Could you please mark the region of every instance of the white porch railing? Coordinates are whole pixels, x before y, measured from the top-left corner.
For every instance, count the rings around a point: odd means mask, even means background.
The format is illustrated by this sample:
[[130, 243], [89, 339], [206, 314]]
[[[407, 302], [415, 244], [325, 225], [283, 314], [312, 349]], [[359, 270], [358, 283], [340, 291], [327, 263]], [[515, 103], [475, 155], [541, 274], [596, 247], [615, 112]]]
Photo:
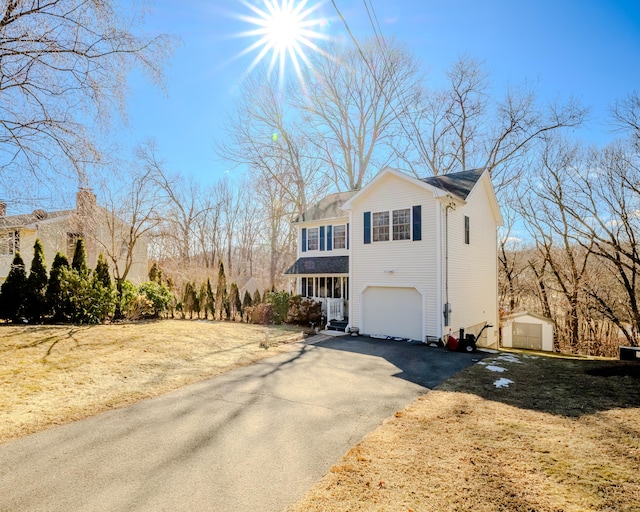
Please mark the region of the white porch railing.
[[314, 298], [322, 303], [322, 311], [323, 315], [327, 318], [327, 321], [335, 320], [342, 321], [344, 318], [344, 299], [340, 298]]

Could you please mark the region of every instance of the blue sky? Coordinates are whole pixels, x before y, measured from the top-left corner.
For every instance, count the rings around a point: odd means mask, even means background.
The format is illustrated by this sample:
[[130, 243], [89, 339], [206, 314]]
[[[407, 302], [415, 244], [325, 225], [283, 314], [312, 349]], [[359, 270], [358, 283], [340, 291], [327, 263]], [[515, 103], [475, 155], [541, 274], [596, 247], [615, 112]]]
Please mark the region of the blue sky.
[[[371, 0], [385, 36], [394, 36], [405, 43], [423, 65], [430, 83], [437, 86], [445, 69], [463, 53], [482, 60], [491, 76], [492, 91], [500, 97], [507, 84], [534, 83], [541, 98], [551, 101], [573, 96], [592, 108], [590, 123], [579, 135], [589, 142], [605, 143], [614, 137], [605, 119], [607, 108], [614, 100], [640, 88], [640, 1], [592, 0], [484, 0]], [[172, 33], [182, 40], [166, 72], [166, 92], [160, 91], [139, 75], [132, 76], [129, 103], [129, 125], [122, 138], [132, 145], [153, 137], [170, 171], [190, 176], [204, 184], [213, 183], [228, 170], [214, 153], [214, 139], [225, 137], [224, 114], [238, 100], [238, 85], [256, 53], [231, 60], [255, 40], [233, 36], [252, 27], [232, 14], [250, 14], [249, 9], [238, 0], [155, 0], [146, 20], [146, 30]], [[335, 0], [358, 41], [374, 35], [362, 0]], [[329, 0], [313, 14], [331, 21], [324, 29], [330, 37], [345, 38], [346, 30]], [[263, 0], [246, 0], [261, 6]]]

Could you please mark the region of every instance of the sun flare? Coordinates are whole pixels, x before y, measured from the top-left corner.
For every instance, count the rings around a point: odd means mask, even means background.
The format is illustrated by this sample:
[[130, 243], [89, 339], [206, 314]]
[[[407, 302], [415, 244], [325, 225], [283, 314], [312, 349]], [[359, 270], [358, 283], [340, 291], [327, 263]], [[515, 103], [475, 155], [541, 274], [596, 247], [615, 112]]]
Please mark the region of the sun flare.
[[323, 2], [317, 2], [309, 7], [309, 0], [262, 0], [262, 8], [252, 4], [245, 0], [241, 0], [243, 4], [253, 12], [252, 16], [238, 15], [239, 19], [251, 24], [256, 28], [238, 34], [239, 36], [256, 38], [258, 39], [241, 52], [238, 57], [257, 51], [256, 55], [246, 71], [250, 73], [265, 57], [269, 59], [268, 71], [270, 75], [277, 67], [281, 85], [284, 80], [287, 60], [291, 61], [298, 79], [302, 81], [302, 65], [311, 65], [305, 52], [309, 50], [322, 53], [324, 51], [313, 41], [329, 39], [327, 35], [322, 31], [329, 23], [326, 19], [319, 18], [313, 15]]

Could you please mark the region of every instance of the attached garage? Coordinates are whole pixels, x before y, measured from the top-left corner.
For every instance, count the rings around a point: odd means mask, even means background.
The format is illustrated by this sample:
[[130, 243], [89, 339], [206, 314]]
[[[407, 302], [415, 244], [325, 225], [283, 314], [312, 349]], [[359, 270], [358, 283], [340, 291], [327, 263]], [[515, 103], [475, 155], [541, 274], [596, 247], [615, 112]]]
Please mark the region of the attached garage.
[[383, 335], [423, 341], [423, 312], [422, 295], [413, 287], [396, 287], [370, 286], [365, 289], [361, 296], [362, 319], [361, 333], [372, 335]]
[[554, 325], [553, 320], [534, 313], [524, 312], [520, 312], [505, 316], [502, 320], [501, 332], [502, 336], [502, 346], [508, 348], [515, 348], [544, 351], [553, 351], [553, 331]]

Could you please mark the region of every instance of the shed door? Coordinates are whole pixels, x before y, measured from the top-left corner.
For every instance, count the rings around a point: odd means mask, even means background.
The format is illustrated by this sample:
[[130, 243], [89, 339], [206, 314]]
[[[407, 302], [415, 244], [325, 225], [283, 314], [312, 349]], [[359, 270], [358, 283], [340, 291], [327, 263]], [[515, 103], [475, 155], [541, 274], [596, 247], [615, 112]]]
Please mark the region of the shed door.
[[406, 338], [417, 340], [422, 340], [422, 326], [423, 322], [422, 309], [422, 296], [415, 288], [403, 287], [368, 287], [363, 294], [363, 322], [362, 332], [371, 335], [375, 334]]
[[522, 323], [514, 322], [512, 334], [513, 338], [512, 344], [513, 348], [519, 348], [535, 350], [542, 350], [542, 324], [530, 323]]

